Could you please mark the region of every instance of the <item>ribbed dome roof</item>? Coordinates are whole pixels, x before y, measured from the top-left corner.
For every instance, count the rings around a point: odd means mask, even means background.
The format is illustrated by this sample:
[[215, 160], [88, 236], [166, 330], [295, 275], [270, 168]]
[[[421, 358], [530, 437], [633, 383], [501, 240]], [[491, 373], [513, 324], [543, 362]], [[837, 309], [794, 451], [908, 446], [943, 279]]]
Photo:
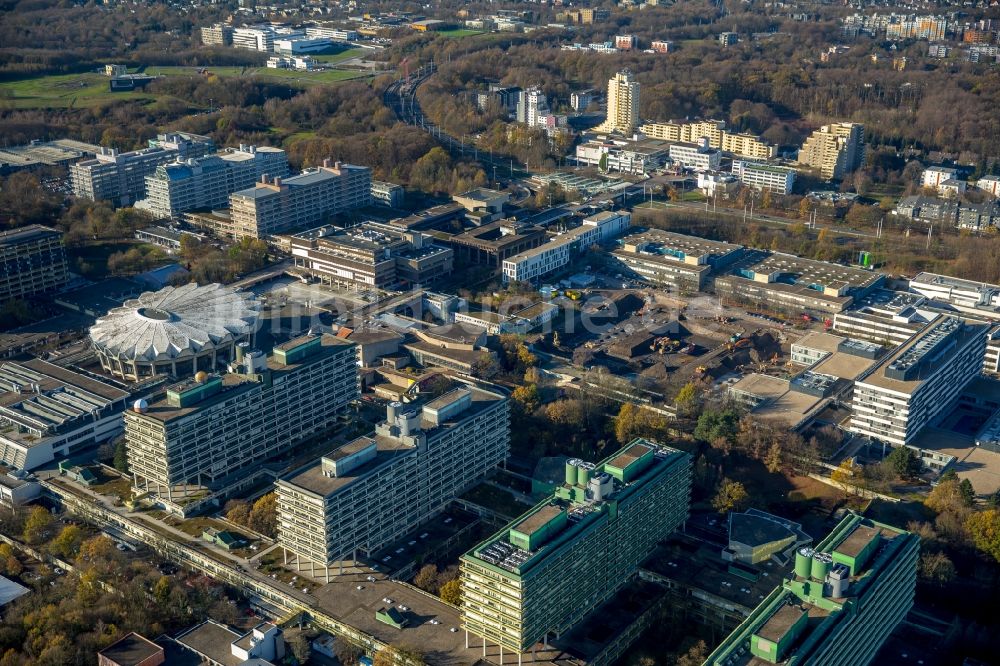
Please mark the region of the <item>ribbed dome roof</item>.
[[219, 284], [200, 286], [193, 283], [179, 287], [167, 287], [155, 292], [145, 292], [136, 299], [126, 301], [123, 306], [113, 309], [90, 328], [90, 336], [94, 346], [113, 357], [139, 361], [152, 361], [178, 359], [194, 355], [215, 346], [224, 345], [253, 331], [260, 307], [254, 294], [238, 291]]

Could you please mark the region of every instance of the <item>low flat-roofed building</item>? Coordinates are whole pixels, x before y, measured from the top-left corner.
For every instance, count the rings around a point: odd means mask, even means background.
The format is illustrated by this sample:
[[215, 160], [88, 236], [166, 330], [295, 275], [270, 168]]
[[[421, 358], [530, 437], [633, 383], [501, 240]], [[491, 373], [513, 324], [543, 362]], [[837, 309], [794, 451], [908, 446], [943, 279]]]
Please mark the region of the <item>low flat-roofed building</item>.
[[745, 376], [729, 388], [729, 396], [749, 409], [756, 417], [774, 422], [793, 430], [803, 428], [827, 405], [835, 394], [844, 389], [846, 385], [833, 376], [806, 371], [789, 380], [756, 373]]
[[783, 580], [757, 607], [750, 616], [715, 649], [705, 662], [706, 666], [719, 666], [796, 663], [838, 666], [862, 666], [870, 662], [893, 630], [906, 616], [913, 604], [920, 540], [911, 533], [849, 513], [815, 549], [803, 548], [796, 552], [793, 575]]
[[555, 235], [548, 242], [504, 260], [502, 265], [504, 282], [534, 280], [559, 269], [568, 264], [573, 256], [580, 253], [593, 246], [606, 243], [629, 228], [631, 221], [631, 214], [623, 211], [603, 211], [584, 219], [580, 226]]
[[722, 296], [741, 303], [774, 309], [795, 312], [809, 311], [832, 314], [842, 312], [856, 300], [881, 284], [885, 278], [883, 274], [827, 262], [802, 258], [782, 253], [772, 253], [753, 263], [737, 266], [733, 271], [716, 279], [716, 290]]
[[732, 512], [729, 516], [729, 543], [722, 555], [724, 559], [754, 565], [758, 565], [773, 559], [791, 564], [792, 555], [791, 551], [812, 542], [812, 538], [803, 532], [800, 524], [756, 509], [751, 509], [743, 513]]
[[791, 361], [795, 364], [807, 366], [814, 372], [830, 375], [843, 379], [854, 380], [868, 370], [884, 350], [881, 346], [873, 343], [850, 339], [824, 332], [811, 331], [791, 345]]
[[322, 227], [291, 236], [290, 245], [296, 268], [326, 284], [358, 288], [397, 289], [415, 287], [435, 282], [451, 273], [453, 265], [453, 249], [435, 243], [432, 237], [416, 231], [404, 231], [390, 225], [366, 223], [343, 231], [332, 227]]
[[4, 467], [0, 467], [0, 506], [12, 510], [39, 497], [41, 492], [41, 486], [34, 478], [30, 477], [23, 472], [14, 472]]
[[391, 219], [388, 224], [407, 230], [418, 231], [424, 231], [443, 228], [462, 217], [465, 210], [462, 206], [456, 203], [442, 204], [417, 212], [405, 217]]
[[502, 211], [504, 206], [508, 201], [511, 193], [482, 187], [459, 194], [452, 195], [452, 200], [470, 212], [483, 210], [493, 213], [497, 213]]
[[499, 335], [509, 333], [526, 333], [529, 327], [527, 322], [516, 314], [507, 315], [497, 312], [485, 310], [484, 311], [454, 312], [454, 321], [458, 323], [471, 324], [472, 326], [484, 328], [489, 335]]
[[38, 140], [31, 141], [28, 145], [7, 147], [0, 149], [0, 176], [16, 171], [34, 169], [49, 166], [67, 166], [83, 157], [92, 157], [101, 150], [101, 146], [68, 139], [61, 139], [46, 142]]
[[537, 247], [543, 243], [547, 237], [545, 232], [541, 227], [504, 220], [492, 222], [456, 235], [442, 238], [442, 242], [452, 247], [455, 253], [455, 259], [464, 264], [479, 264], [500, 268], [504, 260], [520, 253]]
[[0, 576], [0, 609], [20, 597], [32, 591], [27, 588], [3, 576]]
[[151, 226], [136, 231], [135, 236], [137, 240], [159, 246], [172, 251], [179, 251], [181, 248], [181, 238], [186, 235], [199, 240], [205, 238], [201, 235], [189, 231], [172, 229], [160, 226]]
[[730, 264], [743, 254], [743, 246], [654, 229], [638, 232], [623, 238], [611, 256], [617, 265], [639, 279], [659, 285], [668, 285], [680, 289], [699, 291], [705, 286], [709, 274]]
[[163, 647], [136, 633], [131, 632], [109, 646], [98, 652], [98, 666], [158, 666], [165, 663], [165, 653]]
[[108, 441], [122, 432], [121, 418], [130, 397], [129, 392], [87, 376], [36, 358], [22, 361], [0, 363], [0, 461], [18, 469], [30, 470], [60, 457], [71, 456], [77, 451]]
[[706, 541], [681, 532], [675, 532], [667, 537], [641, 566], [639, 573], [640, 578], [656, 582], [667, 589], [670, 601], [685, 608], [687, 616], [691, 621], [723, 633], [732, 631], [753, 612], [755, 605], [773, 591], [776, 580], [792, 571], [792, 562], [779, 562], [774, 557], [756, 565], [734, 560], [715, 543]]
[[833, 318], [833, 331], [851, 338], [871, 341], [886, 347], [894, 347], [904, 343], [928, 324], [935, 315], [925, 312], [926, 297], [915, 294], [892, 292], [882, 289], [876, 289], [854, 303], [851, 309], [836, 313]]
[[1000, 320], [1000, 285], [996, 285], [927, 272], [921, 272], [908, 282], [910, 290], [927, 298], [953, 305], [956, 309], [973, 314], [977, 314]]

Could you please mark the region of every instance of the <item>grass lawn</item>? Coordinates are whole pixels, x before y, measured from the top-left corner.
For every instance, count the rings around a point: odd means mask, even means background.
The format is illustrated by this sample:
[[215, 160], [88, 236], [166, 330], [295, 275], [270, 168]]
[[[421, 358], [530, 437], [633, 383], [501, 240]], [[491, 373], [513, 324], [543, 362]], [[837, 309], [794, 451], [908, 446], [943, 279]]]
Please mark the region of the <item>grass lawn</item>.
[[67, 254], [73, 270], [79, 270], [81, 264], [86, 264], [89, 268], [85, 272], [87, 277], [91, 279], [107, 277], [107, 262], [110, 255], [116, 252], [124, 252], [134, 247], [138, 247], [146, 245], [134, 240], [109, 240], [107, 241], [100, 241], [80, 246], [72, 246], [67, 249]]
[[456, 29], [442, 30], [436, 33], [446, 37], [453, 38], [473, 36], [483, 34], [483, 31], [470, 29], [454, 28]]
[[314, 61], [321, 63], [329, 64], [341, 62], [352, 58], [364, 56], [370, 50], [362, 48], [352, 48], [333, 54], [311, 54]]
[[0, 106], [8, 105], [17, 108], [62, 108], [98, 105], [114, 101], [142, 100], [153, 101], [158, 97], [145, 91], [118, 92], [112, 93], [109, 88], [109, 78], [95, 73], [51, 75], [0, 83]]
[[91, 490], [103, 495], [117, 497], [121, 502], [125, 502], [131, 498], [131, 491], [132, 485], [131, 480], [127, 478], [106, 476], [103, 470], [99, 472], [102, 482], [90, 487]]

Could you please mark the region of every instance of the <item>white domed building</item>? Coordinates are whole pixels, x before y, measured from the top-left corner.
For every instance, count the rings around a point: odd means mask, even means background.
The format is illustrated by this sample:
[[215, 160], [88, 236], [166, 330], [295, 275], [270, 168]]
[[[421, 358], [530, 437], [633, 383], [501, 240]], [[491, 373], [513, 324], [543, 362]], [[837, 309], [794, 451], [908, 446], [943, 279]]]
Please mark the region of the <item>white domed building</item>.
[[199, 286], [193, 283], [179, 287], [167, 287], [155, 292], [146, 292], [114, 309], [95, 323], [90, 330], [91, 341], [105, 371], [124, 379], [137, 380], [162, 374], [178, 377], [188, 376], [200, 371], [210, 371], [234, 359], [237, 343], [251, 342], [257, 323], [260, 306], [255, 295], [218, 284]]

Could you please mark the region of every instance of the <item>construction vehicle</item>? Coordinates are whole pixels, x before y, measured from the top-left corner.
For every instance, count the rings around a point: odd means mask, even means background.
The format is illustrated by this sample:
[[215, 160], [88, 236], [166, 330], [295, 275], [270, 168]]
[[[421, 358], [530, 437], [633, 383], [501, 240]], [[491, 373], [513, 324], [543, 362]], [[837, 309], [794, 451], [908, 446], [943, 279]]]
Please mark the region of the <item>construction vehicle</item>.
[[575, 301], [580, 300], [581, 296], [580, 292], [576, 290], [568, 289], [564, 294], [570, 299]]

